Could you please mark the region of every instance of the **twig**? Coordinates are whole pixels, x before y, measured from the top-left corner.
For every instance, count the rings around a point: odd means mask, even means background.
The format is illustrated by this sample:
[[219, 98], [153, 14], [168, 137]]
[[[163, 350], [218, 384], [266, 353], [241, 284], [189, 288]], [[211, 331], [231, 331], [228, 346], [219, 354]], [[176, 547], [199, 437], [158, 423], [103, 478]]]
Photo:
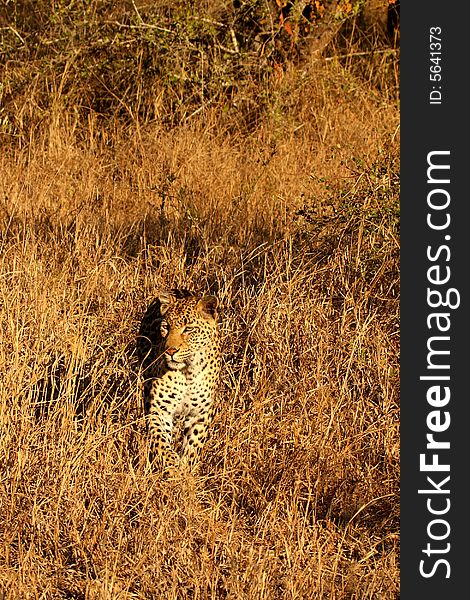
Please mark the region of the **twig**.
[[221, 22], [206, 18], [202, 17], [194, 16], [192, 16], [192, 19], [210, 24], [216, 25], [223, 28], [227, 27], [227, 24]]
[[174, 32], [170, 29], [151, 24], [146, 23], [142, 22], [142, 24], [138, 25], [129, 25], [121, 23], [117, 21], [107, 21], [107, 23], [114, 24], [118, 26], [123, 28], [134, 29], [154, 29], [168, 33], [173, 34]]
[[216, 44], [215, 46], [223, 51], [234, 55], [239, 53], [238, 50], [234, 50], [220, 44]]
[[141, 24], [145, 23], [144, 22], [135, 3], [134, 0], [132, 0], [132, 4], [135, 11]]
[[396, 49], [384, 49], [382, 50], [365, 51], [359, 52], [354, 52], [347, 54], [334, 56], [325, 58], [325, 61], [330, 61], [332, 60], [346, 58], [356, 56], [369, 56], [372, 54], [378, 54], [387, 53], [394, 54], [398, 53]]
[[238, 43], [233, 27], [230, 27], [230, 32], [232, 41], [234, 48], [236, 54], [239, 54], [239, 48]]
[[185, 118], [185, 121], [187, 121], [194, 116], [209, 106], [214, 100], [215, 99], [211, 98], [205, 103], [200, 106], [196, 109], [189, 115]]
[[10, 26], [5, 26], [7, 27], [1, 27], [0, 29], [5, 30], [9, 30], [13, 32], [20, 40], [24, 45], [26, 43], [22, 36], [19, 33], [14, 27]]

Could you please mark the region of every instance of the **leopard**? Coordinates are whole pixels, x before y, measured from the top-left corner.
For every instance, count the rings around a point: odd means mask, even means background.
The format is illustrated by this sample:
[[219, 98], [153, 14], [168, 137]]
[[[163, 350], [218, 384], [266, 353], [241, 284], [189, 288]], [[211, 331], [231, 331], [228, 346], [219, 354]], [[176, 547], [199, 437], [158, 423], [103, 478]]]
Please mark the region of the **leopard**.
[[[213, 295], [196, 294], [187, 290], [161, 290], [145, 312], [140, 327], [137, 346], [144, 382], [144, 401], [153, 459], [166, 471], [173, 472], [181, 467], [195, 468], [199, 461], [202, 449], [207, 439], [209, 427], [213, 419], [222, 363], [221, 344], [219, 329], [218, 298]], [[182, 432], [178, 451], [175, 439], [178, 421]]]

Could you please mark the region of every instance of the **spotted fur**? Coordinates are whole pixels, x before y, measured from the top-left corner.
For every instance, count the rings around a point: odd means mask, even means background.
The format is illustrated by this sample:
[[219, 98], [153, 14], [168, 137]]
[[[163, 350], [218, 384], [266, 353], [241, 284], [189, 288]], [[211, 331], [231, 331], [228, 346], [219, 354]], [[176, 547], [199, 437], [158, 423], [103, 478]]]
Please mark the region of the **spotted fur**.
[[[167, 469], [171, 469], [182, 463], [194, 465], [207, 436], [207, 430], [211, 420], [221, 365], [221, 353], [217, 322], [217, 299], [213, 296], [198, 296], [172, 289], [172, 292], [162, 292], [150, 306], [142, 322], [138, 344], [138, 348], [145, 378], [144, 392], [149, 428], [156, 459]], [[177, 453], [174, 441], [175, 423], [178, 419], [182, 420], [183, 435], [181, 456]]]

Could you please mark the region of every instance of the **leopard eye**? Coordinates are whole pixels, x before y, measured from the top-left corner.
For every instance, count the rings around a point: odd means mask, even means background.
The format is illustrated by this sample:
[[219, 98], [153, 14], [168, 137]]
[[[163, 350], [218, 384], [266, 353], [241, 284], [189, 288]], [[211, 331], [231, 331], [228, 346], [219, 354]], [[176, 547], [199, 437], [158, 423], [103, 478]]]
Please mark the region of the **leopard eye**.
[[160, 325], [160, 332], [162, 336], [162, 337], [166, 337], [168, 335], [169, 331], [169, 327], [167, 322], [166, 321], [162, 321]]
[[183, 333], [190, 333], [194, 331], [194, 327], [190, 326], [184, 326], [183, 331]]

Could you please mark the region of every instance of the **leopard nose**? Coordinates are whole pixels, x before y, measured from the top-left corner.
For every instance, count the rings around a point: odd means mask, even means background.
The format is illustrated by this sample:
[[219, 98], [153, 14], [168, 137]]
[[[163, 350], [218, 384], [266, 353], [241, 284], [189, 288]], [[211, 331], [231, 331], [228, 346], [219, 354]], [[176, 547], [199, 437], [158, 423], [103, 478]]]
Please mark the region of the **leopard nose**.
[[173, 347], [169, 347], [165, 349], [165, 353], [171, 356], [172, 356], [177, 352], [177, 348]]

